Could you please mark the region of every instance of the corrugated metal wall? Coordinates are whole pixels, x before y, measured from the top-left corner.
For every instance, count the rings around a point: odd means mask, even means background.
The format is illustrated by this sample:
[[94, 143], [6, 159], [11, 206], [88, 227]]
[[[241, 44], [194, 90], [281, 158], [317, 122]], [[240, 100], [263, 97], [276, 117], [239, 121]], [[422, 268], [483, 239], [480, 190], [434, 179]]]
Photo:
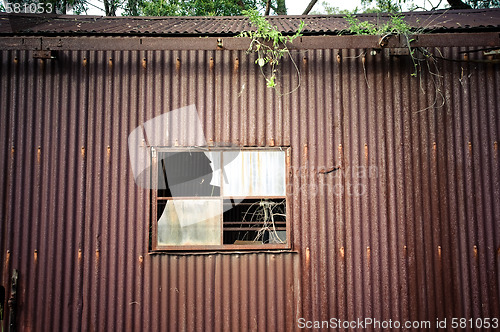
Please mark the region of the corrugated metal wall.
[[[242, 51], [60, 51], [56, 60], [35, 60], [29, 51], [3, 51], [0, 55], [0, 181], [2, 285], [9, 286], [12, 269], [20, 270], [17, 326], [21, 330], [252, 331], [289, 331], [297, 328], [297, 319], [315, 320], [373, 318], [392, 321], [449, 319], [453, 317], [476, 318], [499, 317], [500, 169], [498, 146], [500, 131], [500, 71], [498, 65], [438, 60], [438, 67], [422, 62], [420, 75], [412, 78], [413, 66], [408, 57], [392, 57], [363, 50], [294, 50], [301, 78], [299, 91], [281, 96], [266, 87], [253, 58]], [[191, 104], [197, 105], [207, 140], [250, 146], [291, 146], [292, 175], [291, 221], [294, 252], [203, 254], [184, 255], [148, 254], [149, 193], [134, 184], [126, 142], [130, 132], [140, 124], [167, 111]], [[284, 61], [283, 91], [289, 91], [298, 83], [292, 62]], [[466, 48], [440, 48], [443, 57], [462, 58]], [[319, 171], [340, 165], [340, 170], [324, 174]], [[471, 53], [468, 59], [483, 59], [479, 53]]]

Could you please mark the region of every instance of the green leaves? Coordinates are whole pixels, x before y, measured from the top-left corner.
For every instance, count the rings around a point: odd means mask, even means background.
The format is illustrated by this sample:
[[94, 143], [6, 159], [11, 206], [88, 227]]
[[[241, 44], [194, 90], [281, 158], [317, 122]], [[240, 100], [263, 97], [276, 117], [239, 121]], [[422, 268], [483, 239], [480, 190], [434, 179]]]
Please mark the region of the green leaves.
[[[271, 25], [256, 9], [250, 9], [242, 12], [250, 21], [252, 25], [257, 29], [253, 31], [243, 31], [237, 37], [243, 37], [252, 38], [247, 53], [253, 52], [257, 53], [257, 59], [255, 62], [260, 68], [266, 80], [266, 85], [272, 88], [276, 88], [276, 77], [277, 67], [282, 57], [289, 53], [286, 43], [291, 43], [302, 34], [305, 24], [301, 21], [298, 29], [295, 34], [288, 36], [281, 33], [276, 27]], [[265, 75], [262, 68], [268, 63], [270, 66], [270, 75]]]
[[382, 24], [375, 24], [368, 21], [361, 21], [352, 14], [348, 14], [343, 18], [348, 22], [349, 26], [348, 30], [353, 34], [360, 35], [382, 35], [388, 33], [392, 33], [404, 35], [408, 35], [411, 31], [411, 27], [404, 21], [404, 15], [399, 14], [391, 15], [390, 19], [386, 23]]

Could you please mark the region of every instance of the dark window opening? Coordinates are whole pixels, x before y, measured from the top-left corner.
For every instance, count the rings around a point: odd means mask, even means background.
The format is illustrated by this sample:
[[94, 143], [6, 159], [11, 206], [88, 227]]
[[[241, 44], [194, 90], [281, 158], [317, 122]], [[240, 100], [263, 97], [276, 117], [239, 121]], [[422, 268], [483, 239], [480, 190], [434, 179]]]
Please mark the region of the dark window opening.
[[251, 244], [286, 243], [286, 200], [282, 199], [246, 199], [238, 203], [230, 199], [226, 199], [222, 202], [225, 205], [223, 219], [223, 244]]

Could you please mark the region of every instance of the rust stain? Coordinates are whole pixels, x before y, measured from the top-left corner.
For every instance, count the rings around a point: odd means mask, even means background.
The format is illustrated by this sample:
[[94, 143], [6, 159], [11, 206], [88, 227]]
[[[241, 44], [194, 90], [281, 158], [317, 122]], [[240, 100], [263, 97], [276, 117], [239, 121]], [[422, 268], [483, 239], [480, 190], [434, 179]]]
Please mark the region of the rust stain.
[[36, 265], [38, 257], [38, 253], [36, 249], [35, 248], [33, 256], [34, 258], [34, 262]]
[[38, 146], [37, 153], [37, 161], [39, 165], [41, 161], [41, 148], [42, 147]]
[[111, 148], [108, 144], [107, 149], [107, 156], [108, 162], [110, 161], [111, 153]]
[[11, 149], [11, 158], [14, 158], [15, 154], [15, 149], [13, 146]]
[[16, 57], [14, 57], [13, 61], [16, 66], [19, 62], [18, 58]]
[[477, 258], [478, 254], [478, 249], [477, 245], [474, 245], [473, 248], [474, 257]]
[[8, 269], [10, 258], [11, 253], [10, 250], [7, 250], [6, 253], [6, 259], [5, 264], [6, 270]]
[[339, 63], [341, 63], [341, 58], [342, 60], [341, 55], [341, 54], [342, 53], [338, 52], [336, 57], [337, 59], [337, 63], [341, 64]]
[[438, 258], [441, 260], [442, 249], [441, 246], [438, 246], [437, 249], [438, 254]]
[[269, 141], [269, 145], [270, 147], [274, 147], [275, 146], [275, 142], [274, 138], [271, 138]]
[[468, 145], [469, 154], [470, 153], [472, 153], [472, 144], [469, 140]]
[[113, 59], [111, 58], [109, 58], [108, 63], [109, 68], [111, 68], [113, 65]]
[[370, 265], [371, 257], [371, 249], [369, 245], [366, 249], [367, 264], [368, 266]]
[[180, 58], [176, 58], [176, 71], [179, 72], [181, 66], [181, 62]]
[[368, 145], [366, 142], [364, 145], [364, 150], [366, 162], [368, 159]]
[[214, 61], [213, 57], [210, 57], [209, 62], [209, 69], [212, 71], [214, 67]]
[[339, 251], [342, 259], [346, 258], [345, 257], [345, 251], [344, 247], [340, 247]]
[[85, 158], [85, 152], [86, 154], [85, 148], [83, 145], [81, 148], [81, 154], [82, 158]]
[[142, 66], [145, 70], [147, 67], [147, 62], [146, 58], [143, 58], [142, 61]]
[[78, 261], [81, 262], [82, 256], [82, 251], [81, 247], [78, 251]]
[[82, 63], [85, 68], [87, 66], [87, 62], [88, 62], [86, 57], [84, 57]]
[[95, 251], [95, 257], [96, 261], [98, 261], [100, 257], [100, 251], [101, 250], [97, 249]]
[[234, 61], [233, 72], [237, 73], [236, 72], [238, 71], [239, 67], [239, 59], [237, 56]]

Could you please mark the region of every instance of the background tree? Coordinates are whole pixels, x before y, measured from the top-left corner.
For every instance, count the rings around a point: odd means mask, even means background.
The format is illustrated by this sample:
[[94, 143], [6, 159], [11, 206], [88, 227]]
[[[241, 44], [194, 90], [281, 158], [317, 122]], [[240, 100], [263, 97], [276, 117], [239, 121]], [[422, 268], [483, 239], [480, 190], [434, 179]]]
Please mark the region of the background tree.
[[[412, 7], [419, 9], [429, 10], [444, 9], [446, 5], [450, 9], [466, 9], [489, 8], [493, 8], [500, 7], [500, 0], [450, 0], [444, 1], [442, 0], [428, 1], [430, 8], [426, 8], [415, 6]], [[374, 3], [376, 4], [375, 11], [388, 12], [398, 12], [402, 10], [402, 4], [412, 5], [413, 1], [411, 0], [361, 0], [361, 2], [365, 8]]]
[[125, 15], [131, 15], [135, 16], [139, 15], [152, 16], [229, 16], [242, 15], [242, 11], [254, 8], [256, 8], [262, 13], [286, 15], [286, 0], [188, 0], [184, 1], [180, 0], [129, 0], [125, 5]]

